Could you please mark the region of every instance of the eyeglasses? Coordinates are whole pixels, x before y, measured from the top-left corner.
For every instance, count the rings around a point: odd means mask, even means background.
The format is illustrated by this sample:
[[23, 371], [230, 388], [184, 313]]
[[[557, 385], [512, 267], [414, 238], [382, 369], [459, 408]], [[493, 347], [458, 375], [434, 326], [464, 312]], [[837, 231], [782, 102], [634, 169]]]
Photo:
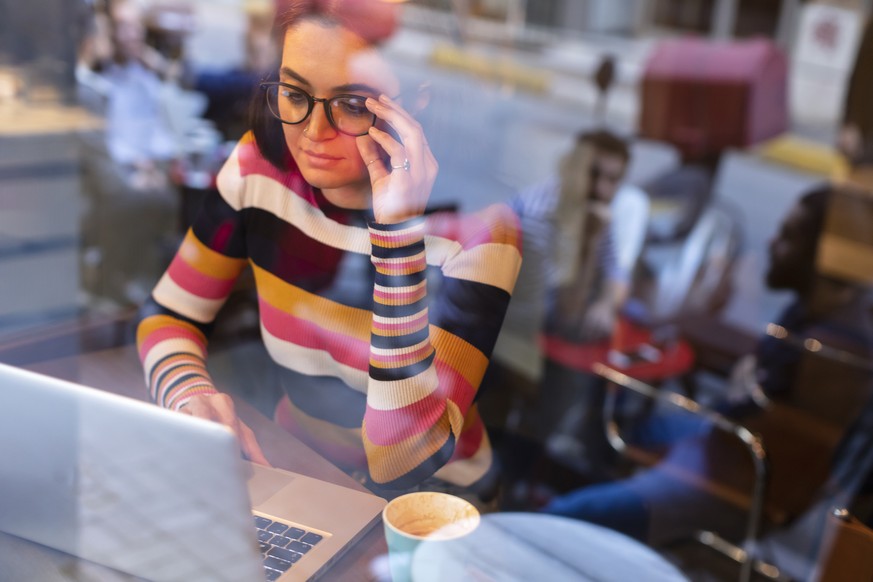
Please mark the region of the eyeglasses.
[[261, 82], [260, 87], [265, 93], [268, 107], [273, 116], [286, 124], [295, 125], [304, 122], [310, 115], [316, 103], [319, 102], [323, 104], [326, 116], [331, 126], [340, 132], [352, 136], [366, 135], [376, 121], [376, 115], [365, 107], [366, 96], [347, 94], [337, 95], [328, 99], [314, 97], [302, 89], [290, 84], [278, 82]]

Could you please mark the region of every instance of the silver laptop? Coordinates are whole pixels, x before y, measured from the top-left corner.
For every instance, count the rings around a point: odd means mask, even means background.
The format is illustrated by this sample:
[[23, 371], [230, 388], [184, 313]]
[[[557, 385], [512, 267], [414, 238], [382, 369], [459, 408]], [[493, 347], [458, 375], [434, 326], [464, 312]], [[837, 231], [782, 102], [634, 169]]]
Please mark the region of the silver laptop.
[[385, 501], [376, 496], [297, 474], [243, 462], [235, 437], [223, 426], [162, 409], [146, 403], [0, 364], [0, 530], [112, 568], [154, 581], [191, 581], [308, 580], [321, 574], [345, 550], [377, 522]]

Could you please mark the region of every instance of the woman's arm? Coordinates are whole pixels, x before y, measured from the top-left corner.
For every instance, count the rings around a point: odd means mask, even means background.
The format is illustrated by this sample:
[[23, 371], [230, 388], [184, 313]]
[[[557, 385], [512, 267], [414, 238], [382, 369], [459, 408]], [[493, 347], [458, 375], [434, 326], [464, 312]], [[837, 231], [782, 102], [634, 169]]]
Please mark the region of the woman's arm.
[[[481, 444], [482, 426], [471, 426], [468, 414], [482, 380], [507, 307], [520, 264], [517, 218], [506, 206], [499, 205], [475, 215], [434, 220], [427, 228], [442, 235], [425, 237], [425, 223], [419, 219], [395, 225], [370, 224], [373, 262], [377, 268], [370, 356], [370, 379], [362, 435], [373, 480], [390, 488], [408, 488], [433, 474], [455, 456], [472, 456]], [[431, 296], [426, 280], [427, 257], [441, 268], [443, 277], [435, 296]]]
[[219, 175], [219, 195], [209, 196], [167, 270], [156, 286], [148, 302], [143, 306], [141, 319], [137, 329], [137, 344], [151, 398], [160, 406], [227, 425], [238, 435], [243, 452], [253, 461], [268, 464], [250, 429], [238, 420], [230, 397], [217, 390], [207, 370], [207, 338], [216, 315], [229, 296], [237, 279], [247, 263], [242, 219], [233, 202], [240, 194], [242, 181], [238, 171], [237, 150]]

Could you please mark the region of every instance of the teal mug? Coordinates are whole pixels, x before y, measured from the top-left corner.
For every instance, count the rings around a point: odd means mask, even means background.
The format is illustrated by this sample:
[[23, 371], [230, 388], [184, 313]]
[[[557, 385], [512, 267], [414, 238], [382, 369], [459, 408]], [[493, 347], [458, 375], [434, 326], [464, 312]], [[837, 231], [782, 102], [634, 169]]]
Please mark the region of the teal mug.
[[480, 522], [480, 515], [476, 507], [464, 499], [450, 494], [424, 491], [406, 494], [395, 498], [386, 505], [382, 514], [384, 527], [389, 553], [389, 564], [393, 582], [411, 582], [411, 567], [413, 553], [420, 544], [453, 540], [467, 535], [474, 531]]

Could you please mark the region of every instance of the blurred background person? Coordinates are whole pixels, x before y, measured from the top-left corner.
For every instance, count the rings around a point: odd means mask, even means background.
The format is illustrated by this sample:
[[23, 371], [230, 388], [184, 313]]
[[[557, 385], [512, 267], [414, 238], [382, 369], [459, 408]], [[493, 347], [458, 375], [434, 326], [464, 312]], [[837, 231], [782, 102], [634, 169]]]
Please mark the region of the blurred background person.
[[[604, 384], [598, 377], [568, 369], [547, 359], [540, 351], [540, 333], [552, 334], [577, 343], [609, 342], [619, 313], [629, 295], [635, 263], [644, 243], [649, 209], [648, 199], [640, 189], [621, 186], [631, 157], [626, 140], [605, 129], [579, 132], [570, 151], [560, 160], [557, 174], [523, 191], [509, 202], [519, 217], [523, 234], [524, 261], [495, 353], [496, 363], [489, 372], [482, 408], [489, 423], [532, 440], [538, 446], [548, 443], [549, 453], [577, 467], [594, 463], [603, 439], [597, 418]], [[525, 459], [507, 459], [507, 464], [518, 465], [517, 472], [524, 476], [535, 454]]]
[[208, 103], [203, 115], [207, 119], [212, 120], [224, 139], [237, 141], [248, 130], [248, 108], [259, 81], [263, 79], [276, 64], [279, 57], [279, 49], [273, 34], [274, 4], [271, 0], [247, 0], [243, 7], [246, 18], [246, 24], [244, 42], [244, 57], [240, 65], [229, 68], [211, 68], [192, 71], [189, 83], [191, 88], [207, 96]]
[[[821, 275], [816, 269], [816, 255], [832, 187], [826, 186], [804, 195], [790, 212], [770, 246], [770, 262], [765, 281], [770, 288], [791, 290], [795, 297], [776, 322], [778, 331], [761, 339], [754, 353], [739, 361], [725, 391], [716, 396], [710, 407], [762, 436], [772, 467], [769, 495], [793, 497], [787, 503], [797, 512], [809, 506], [827, 477], [832, 452], [805, 447], [794, 456], [791, 432], [786, 432], [782, 416], [773, 412], [773, 403], [792, 400], [804, 379], [800, 369], [809, 356], [803, 346], [808, 337], [843, 354], [842, 358], [868, 363], [873, 355], [873, 328], [870, 321], [871, 295], [866, 286]], [[738, 457], [728, 452], [733, 441], [704, 417], [671, 411], [659, 412], [628, 428], [628, 442], [635, 446], [669, 448], [663, 461], [652, 468], [639, 471], [627, 479], [588, 486], [554, 498], [542, 511], [602, 524], [648, 542], [659, 544], [689, 538], [696, 530], [735, 531], [737, 525], [731, 508], [700, 488], [678, 479], [669, 469], [673, 464], [705, 479], [723, 480], [729, 483], [742, 482], [746, 474], [734, 463], [746, 461], [748, 454], [741, 450]], [[811, 386], [826, 400], [829, 392], [849, 389], [853, 376], [840, 367], [842, 374], [830, 374], [832, 385]], [[869, 395], [871, 375], [868, 370], [862, 375], [860, 391]], [[744, 489], [751, 490], [751, 479]]]
[[842, 126], [839, 131], [837, 146], [853, 164], [873, 164], [873, 18], [868, 18], [849, 81], [843, 112]]

